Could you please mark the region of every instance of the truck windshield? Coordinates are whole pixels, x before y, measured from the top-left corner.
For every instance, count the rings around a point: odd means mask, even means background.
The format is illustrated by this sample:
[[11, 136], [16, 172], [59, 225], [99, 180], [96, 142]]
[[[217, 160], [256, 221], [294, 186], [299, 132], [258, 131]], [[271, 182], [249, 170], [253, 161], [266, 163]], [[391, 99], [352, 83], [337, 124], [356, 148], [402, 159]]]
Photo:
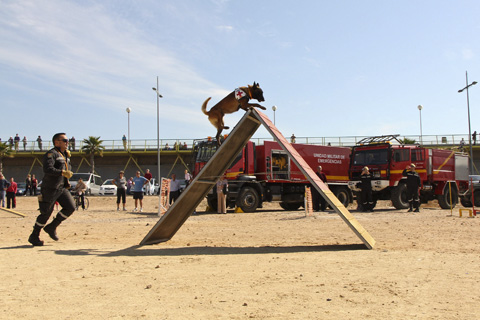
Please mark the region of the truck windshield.
[[372, 149], [368, 150], [356, 150], [354, 155], [353, 164], [356, 165], [366, 166], [371, 165], [379, 165], [388, 163], [388, 149]]
[[[210, 141], [203, 143], [199, 143], [196, 158], [196, 162], [199, 163], [205, 163], [209, 161], [213, 156], [217, 150], [217, 146], [215, 142]], [[230, 168], [235, 164], [241, 159], [243, 154], [241, 150], [230, 167]]]

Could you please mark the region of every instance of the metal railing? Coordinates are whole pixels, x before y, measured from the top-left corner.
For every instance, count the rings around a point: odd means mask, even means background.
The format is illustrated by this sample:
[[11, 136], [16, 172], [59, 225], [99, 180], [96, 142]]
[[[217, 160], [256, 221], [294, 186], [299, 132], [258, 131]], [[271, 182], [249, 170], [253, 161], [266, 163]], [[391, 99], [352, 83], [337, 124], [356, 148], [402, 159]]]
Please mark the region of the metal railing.
[[[445, 134], [443, 135], [423, 135], [421, 138], [417, 135], [407, 135], [398, 137], [399, 140], [408, 139], [415, 142], [415, 144], [420, 144], [420, 140], [424, 146], [444, 146], [446, 147], [459, 146], [463, 137], [467, 148], [469, 140], [469, 134]], [[133, 139], [129, 143], [122, 140], [103, 140], [102, 144], [107, 152], [126, 151], [129, 149], [132, 151], [148, 151], [157, 150], [157, 139]], [[311, 144], [315, 145], [352, 147], [368, 136], [345, 136], [341, 137], [295, 137], [295, 143]], [[160, 146], [161, 150], [172, 151], [192, 150], [196, 139], [160, 139]], [[53, 147], [52, 141], [44, 141], [41, 146], [35, 141], [27, 141], [26, 145], [22, 142], [19, 143], [17, 152], [21, 153], [26, 152], [37, 152], [49, 150]], [[73, 151], [80, 151], [84, 144], [83, 140], [77, 140], [74, 146], [70, 142], [69, 149]], [[271, 137], [266, 138], [253, 138], [250, 140], [258, 145], [262, 145], [264, 141], [272, 141]], [[16, 147], [14, 143], [11, 150], [15, 152]], [[289, 142], [291, 137], [285, 137]], [[474, 140], [472, 140], [472, 144], [476, 144]]]

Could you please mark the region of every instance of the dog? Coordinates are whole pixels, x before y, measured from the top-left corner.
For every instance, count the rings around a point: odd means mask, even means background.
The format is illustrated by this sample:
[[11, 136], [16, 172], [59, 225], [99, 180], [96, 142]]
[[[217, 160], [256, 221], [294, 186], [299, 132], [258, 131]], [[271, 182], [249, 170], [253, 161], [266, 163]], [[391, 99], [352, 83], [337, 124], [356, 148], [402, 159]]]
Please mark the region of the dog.
[[214, 127], [217, 128], [217, 132], [216, 137], [217, 145], [221, 145], [220, 139], [220, 135], [223, 129], [229, 129], [229, 127], [224, 125], [224, 121], [223, 118], [225, 114], [233, 113], [237, 111], [241, 108], [246, 111], [254, 107], [257, 107], [263, 110], [267, 108], [255, 103], [248, 103], [251, 98], [261, 102], [265, 101], [263, 95], [263, 90], [261, 89], [259, 84], [254, 82], [252, 86], [237, 88], [219, 102], [208, 111], [206, 111], [207, 105], [211, 97], [205, 100], [201, 108], [204, 114], [207, 115], [209, 120]]

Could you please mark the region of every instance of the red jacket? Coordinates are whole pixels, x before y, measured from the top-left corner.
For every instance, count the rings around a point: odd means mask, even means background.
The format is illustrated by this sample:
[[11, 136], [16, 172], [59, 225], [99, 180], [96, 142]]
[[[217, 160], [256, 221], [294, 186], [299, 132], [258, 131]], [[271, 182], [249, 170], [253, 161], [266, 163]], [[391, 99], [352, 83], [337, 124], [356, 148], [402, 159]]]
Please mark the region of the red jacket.
[[17, 191], [17, 184], [16, 182], [12, 182], [8, 188], [7, 188], [6, 192], [11, 192], [16, 193]]

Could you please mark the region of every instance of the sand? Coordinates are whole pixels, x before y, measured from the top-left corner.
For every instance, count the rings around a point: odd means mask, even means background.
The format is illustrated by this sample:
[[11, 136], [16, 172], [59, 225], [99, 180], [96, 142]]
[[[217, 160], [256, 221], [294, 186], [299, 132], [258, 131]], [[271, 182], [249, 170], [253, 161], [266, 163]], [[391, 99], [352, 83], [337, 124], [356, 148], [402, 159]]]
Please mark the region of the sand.
[[[392, 209], [386, 203], [373, 213], [352, 212], [365, 229], [374, 237], [377, 243], [373, 250], [368, 250], [334, 211], [305, 216], [305, 211], [285, 212], [274, 203], [255, 213], [231, 213], [224, 215], [202, 212], [191, 217], [169, 242], [141, 247], [137, 246], [158, 220], [156, 197], [146, 197], [144, 213], [116, 212], [114, 197], [90, 197], [90, 208], [86, 211], [77, 211], [58, 228], [59, 242], [52, 241], [42, 230], [43, 247], [33, 247], [26, 242], [38, 212], [36, 198], [24, 197], [18, 199], [17, 210], [28, 215], [24, 218], [0, 210], [1, 294], [0, 319], [477, 319], [480, 312], [480, 218], [458, 217], [458, 207], [453, 212], [442, 210], [433, 202], [425, 206], [415, 215]], [[133, 200], [128, 197], [128, 208], [132, 209]], [[203, 203], [198, 210], [206, 209]]]

